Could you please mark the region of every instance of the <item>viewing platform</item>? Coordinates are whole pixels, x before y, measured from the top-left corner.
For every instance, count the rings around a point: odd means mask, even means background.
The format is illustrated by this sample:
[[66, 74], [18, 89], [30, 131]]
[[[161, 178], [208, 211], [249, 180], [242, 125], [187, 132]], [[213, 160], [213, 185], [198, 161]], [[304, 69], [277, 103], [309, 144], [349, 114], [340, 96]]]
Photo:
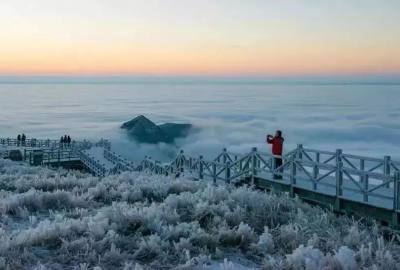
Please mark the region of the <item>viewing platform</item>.
[[[103, 177], [128, 171], [141, 171], [154, 174], [171, 175], [177, 177], [184, 175], [198, 181], [208, 181], [215, 184], [253, 185], [258, 188], [287, 193], [291, 197], [298, 197], [305, 201], [332, 209], [336, 212], [375, 218], [385, 224], [398, 228], [400, 224], [400, 162], [392, 160], [390, 156], [379, 158], [366, 157], [344, 153], [341, 149], [334, 151], [327, 151], [304, 148], [301, 144], [281, 157], [274, 156], [268, 153], [261, 152], [254, 148], [247, 153], [232, 153], [224, 149], [215, 159], [207, 160], [202, 156], [194, 157], [186, 155], [183, 150], [170, 162], [164, 164], [147, 157], [138, 163], [131, 161], [112, 151], [110, 141], [104, 140], [94, 143], [87, 141], [76, 142], [66, 145], [53, 140], [29, 140], [23, 145], [15, 140], [7, 139], [0, 139], [0, 157], [7, 158], [11, 151], [21, 151], [23, 161], [31, 165], [62, 166], [68, 168], [76, 168], [80, 166], [96, 176]], [[274, 162], [275, 158], [283, 158], [283, 165], [276, 168]], [[275, 179], [279, 176], [283, 179]]]

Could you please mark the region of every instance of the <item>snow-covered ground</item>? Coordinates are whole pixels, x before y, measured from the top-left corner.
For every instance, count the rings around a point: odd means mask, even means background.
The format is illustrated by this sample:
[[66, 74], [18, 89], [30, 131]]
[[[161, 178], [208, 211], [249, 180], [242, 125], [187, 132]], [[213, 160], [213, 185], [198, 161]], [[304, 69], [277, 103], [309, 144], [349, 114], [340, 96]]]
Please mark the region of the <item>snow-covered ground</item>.
[[399, 238], [384, 239], [378, 226], [372, 222], [359, 223], [346, 217], [337, 217], [333, 214], [289, 198], [283, 195], [268, 194], [245, 187], [213, 186], [205, 182], [198, 182], [183, 178], [174, 179], [165, 177], [134, 173], [126, 173], [101, 179], [77, 172], [57, 171], [39, 167], [31, 167], [0, 159], [0, 269], [212, 269], [400, 269], [400, 251]]

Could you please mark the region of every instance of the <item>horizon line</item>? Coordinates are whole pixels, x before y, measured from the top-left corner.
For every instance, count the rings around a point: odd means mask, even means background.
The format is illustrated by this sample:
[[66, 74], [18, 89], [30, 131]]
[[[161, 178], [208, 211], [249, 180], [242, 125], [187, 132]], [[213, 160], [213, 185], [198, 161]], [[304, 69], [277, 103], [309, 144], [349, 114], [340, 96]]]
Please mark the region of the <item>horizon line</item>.
[[159, 75], [119, 74], [108, 74], [56, 75], [4, 75], [0, 74], [0, 84], [143, 84], [155, 84], [160, 83], [183, 84], [198, 83], [221, 84], [306, 84], [329, 85], [400, 85], [400, 74], [318, 74], [296, 75], [204, 75], [200, 74], [188, 75]]

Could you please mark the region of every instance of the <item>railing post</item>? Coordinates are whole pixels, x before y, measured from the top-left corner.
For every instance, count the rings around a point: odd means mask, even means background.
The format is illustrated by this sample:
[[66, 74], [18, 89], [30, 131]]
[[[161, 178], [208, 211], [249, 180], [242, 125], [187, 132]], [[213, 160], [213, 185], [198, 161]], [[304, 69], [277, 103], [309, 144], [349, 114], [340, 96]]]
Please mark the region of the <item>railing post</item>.
[[202, 180], [204, 176], [203, 171], [204, 173], [203, 161], [203, 157], [202, 154], [199, 158], [199, 179]]
[[400, 205], [400, 197], [399, 199], [400, 193], [400, 172], [398, 172], [396, 171], [394, 175], [394, 187], [393, 210], [393, 217], [392, 224], [394, 227], [398, 227], [399, 225], [399, 221], [400, 213], [399, 215]]
[[184, 168], [185, 164], [184, 165], [185, 160], [184, 156], [184, 152], [182, 149], [180, 152], [179, 162], [180, 170], [178, 170], [182, 173], [184, 172]]
[[343, 173], [342, 169], [343, 169], [342, 155], [342, 151], [341, 149], [337, 149], [336, 152], [336, 195], [335, 210], [340, 211], [341, 209], [341, 198], [340, 198], [343, 194], [342, 186], [343, 184]]
[[230, 163], [228, 160], [225, 164], [225, 178], [227, 183], [230, 183], [230, 178], [231, 174], [230, 169]]
[[216, 184], [217, 178], [217, 166], [216, 162], [213, 162], [212, 167], [213, 176], [212, 174], [213, 179], [213, 183]]
[[[390, 170], [391, 164], [390, 166], [391, 161], [391, 157], [389, 156], [384, 156], [383, 168], [383, 172], [385, 176], [389, 177], [390, 175]], [[390, 186], [390, 182], [388, 182], [386, 186], [388, 189]]]
[[149, 155], [147, 162], [148, 165], [147, 166], [148, 170], [149, 168], [151, 173], [152, 171], [151, 172], [152, 168], [152, 159]]
[[298, 159], [302, 160], [303, 152], [303, 145], [301, 144], [297, 144], [297, 155]]
[[294, 191], [294, 187], [296, 184], [296, 155], [292, 155], [291, 158], [290, 175], [290, 197], [294, 198], [295, 196]]
[[[360, 159], [360, 171], [363, 171], [364, 173], [365, 167], [365, 161], [364, 159]], [[362, 175], [360, 175], [360, 182], [362, 183], [364, 180], [364, 176]]]
[[364, 202], [368, 202], [368, 197], [369, 181], [369, 175], [367, 174], [363, 174], [363, 188], [364, 186], [363, 200]]
[[158, 171], [159, 165], [157, 165], [161, 162], [156, 160], [154, 162], [155, 169], [155, 173], [158, 174], [159, 174], [159, 169]]
[[251, 166], [252, 171], [251, 176], [251, 184], [254, 185], [255, 183], [255, 177], [257, 174], [257, 155], [256, 157], [257, 152], [257, 148], [255, 147], [252, 148], [251, 161]]
[[227, 160], [227, 149], [225, 148], [223, 148], [223, 163], [226, 164]]
[[316, 165], [315, 163], [313, 170], [313, 175], [315, 179], [318, 177], [319, 173], [319, 166], [320, 158], [320, 154], [321, 153], [317, 152], [315, 154], [315, 161]]
[[313, 185], [313, 189], [316, 190], [317, 190], [317, 181], [316, 181], [318, 177], [319, 173], [319, 168], [320, 154], [321, 153], [317, 152], [315, 154], [315, 163], [313, 167], [313, 179], [314, 177]]

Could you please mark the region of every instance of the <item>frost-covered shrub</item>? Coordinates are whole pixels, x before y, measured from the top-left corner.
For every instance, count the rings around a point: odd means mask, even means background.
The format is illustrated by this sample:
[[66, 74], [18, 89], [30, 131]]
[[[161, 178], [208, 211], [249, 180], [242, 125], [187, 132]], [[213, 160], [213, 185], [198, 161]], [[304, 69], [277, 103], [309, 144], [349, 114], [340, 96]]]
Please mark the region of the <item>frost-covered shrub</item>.
[[272, 235], [269, 231], [269, 228], [266, 226], [264, 229], [264, 231], [259, 237], [258, 243], [254, 245], [254, 248], [257, 248], [260, 252], [268, 254], [274, 252], [275, 246], [274, 240]]
[[345, 246], [341, 246], [338, 251], [335, 255], [334, 257], [340, 264], [344, 270], [353, 270], [357, 269], [357, 264], [355, 260], [355, 252], [347, 247]]
[[296, 249], [294, 250], [292, 254], [288, 255], [287, 258], [289, 268], [294, 269], [298, 269], [315, 270], [322, 269], [326, 262], [325, 256], [320, 250], [316, 249], [311, 246], [305, 247], [301, 245]]
[[294, 249], [300, 245], [302, 241], [301, 241], [303, 237], [302, 234], [303, 233], [301, 229], [298, 225], [299, 224], [294, 224], [290, 223], [292, 224], [283, 225], [279, 227], [279, 233], [277, 238], [277, 242], [279, 242], [284, 251], [287, 252]]
[[4, 214], [7, 213], [12, 214], [16, 214], [19, 210], [26, 209], [32, 212], [40, 210], [56, 209], [67, 208], [84, 207], [88, 204], [80, 197], [74, 195], [69, 192], [58, 190], [54, 192], [46, 192], [38, 191], [34, 189], [30, 189], [30, 190], [24, 193], [17, 194], [13, 194], [9, 196], [2, 196], [0, 202], [0, 213]]
[[13, 162], [9, 160], [4, 160], [0, 159], [0, 190], [7, 190], [21, 192], [25, 192], [32, 188], [37, 190], [48, 191], [59, 189], [71, 189], [75, 187], [83, 187], [93, 185], [96, 179], [84, 173], [78, 171], [70, 172], [63, 169], [59, 169], [55, 170], [42, 167], [27, 166], [23, 163]]
[[219, 241], [223, 246], [234, 247], [238, 247], [245, 248], [249, 247], [251, 243], [254, 243], [257, 239], [257, 235], [256, 237], [254, 230], [248, 225], [243, 223], [239, 223], [241, 224], [236, 228], [232, 229], [227, 228], [220, 231], [219, 236]]
[[247, 187], [215, 186], [204, 181], [194, 181], [184, 178], [174, 178], [136, 173], [129, 173], [99, 178], [77, 172], [25, 166], [7, 161], [0, 161], [0, 269], [171, 269], [234, 269], [248, 261], [264, 269], [350, 269], [400, 269], [399, 260], [400, 248], [395, 235], [390, 241], [384, 239], [379, 227], [373, 223], [359, 223], [344, 217], [338, 217], [331, 213], [290, 198], [283, 194], [270, 194]]

